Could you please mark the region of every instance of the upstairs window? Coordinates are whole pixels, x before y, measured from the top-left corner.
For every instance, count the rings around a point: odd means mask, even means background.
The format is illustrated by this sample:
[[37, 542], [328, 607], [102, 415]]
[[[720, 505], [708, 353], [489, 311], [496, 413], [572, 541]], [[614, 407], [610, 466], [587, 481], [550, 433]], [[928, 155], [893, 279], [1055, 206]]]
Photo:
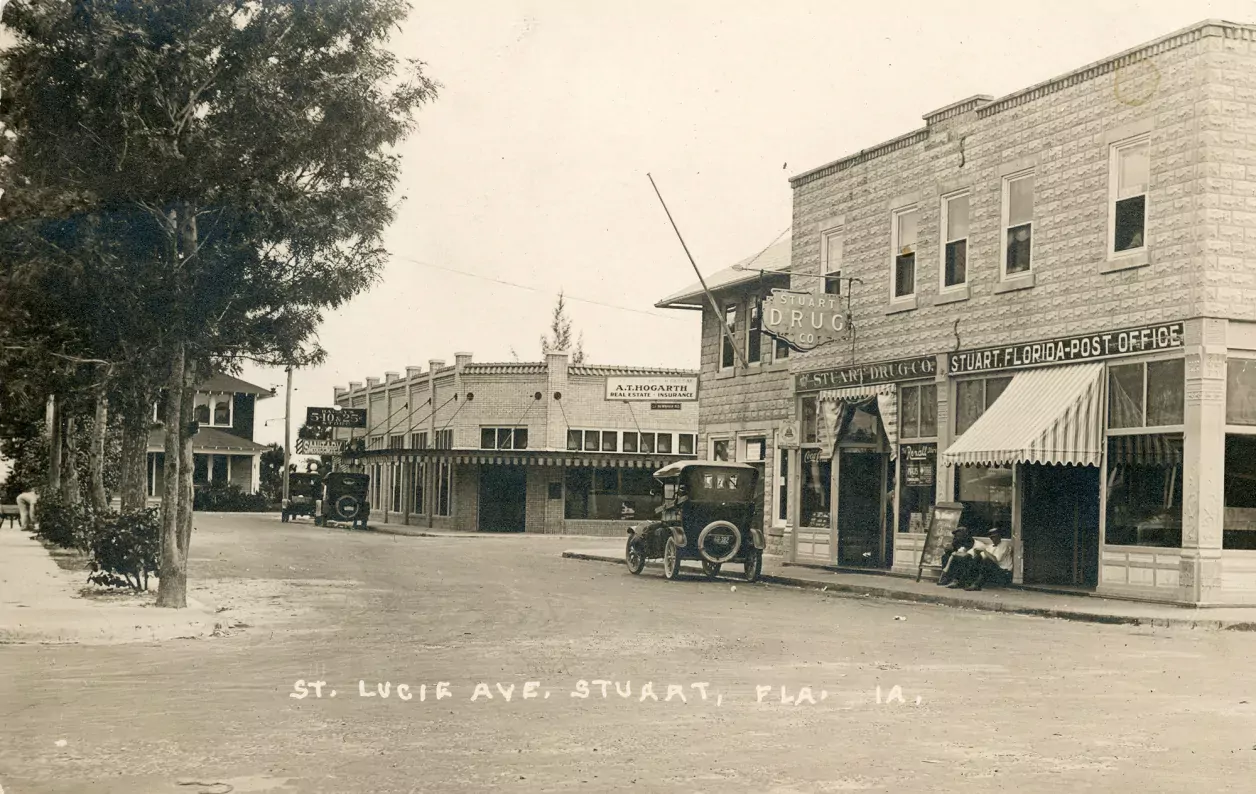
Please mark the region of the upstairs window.
[[746, 350], [748, 363], [754, 364], [761, 362], [761, 347], [762, 331], [761, 308], [757, 301], [752, 301], [748, 309]]
[[481, 449], [492, 449], [503, 450], [514, 449], [519, 450], [527, 448], [527, 428], [519, 428], [482, 427], [481, 432]]
[[721, 354], [720, 365], [721, 369], [733, 369], [735, 361], [735, 352], [732, 345], [732, 340], [736, 338], [736, 318], [737, 310], [735, 305], [726, 305], [724, 320], [727, 333], [721, 330]]
[[942, 267], [943, 279], [943, 288], [959, 287], [966, 283], [967, 267], [967, 247], [969, 232], [969, 214], [970, 198], [968, 192], [945, 197], [942, 202], [942, 226], [945, 232]]
[[1147, 193], [1149, 184], [1149, 139], [1144, 137], [1114, 145], [1111, 149], [1109, 236], [1110, 252], [1116, 254], [1138, 251], [1145, 248], [1146, 242]]
[[892, 297], [896, 299], [915, 295], [917, 233], [918, 211], [915, 207], [897, 211], [893, 214], [892, 233], [892, 247], [894, 261], [892, 279], [893, 290]]
[[828, 294], [840, 294], [841, 276], [843, 249], [843, 229], [839, 228], [823, 232], [821, 239], [821, 291]]
[[1010, 276], [1031, 271], [1033, 210], [1034, 202], [1035, 174], [1031, 171], [1006, 178], [1003, 183], [1003, 224], [1005, 231], [1005, 244], [1003, 262], [1003, 276]]
[[416, 449], [426, 449], [428, 445], [428, 436], [427, 432], [416, 432], [411, 434], [411, 448]]

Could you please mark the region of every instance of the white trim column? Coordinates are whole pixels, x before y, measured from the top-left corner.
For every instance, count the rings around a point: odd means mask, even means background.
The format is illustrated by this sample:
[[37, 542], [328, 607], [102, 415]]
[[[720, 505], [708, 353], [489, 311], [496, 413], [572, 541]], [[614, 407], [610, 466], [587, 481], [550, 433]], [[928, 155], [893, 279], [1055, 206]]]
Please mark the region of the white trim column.
[[1187, 321], [1184, 328], [1185, 356], [1185, 414], [1184, 418], [1182, 547], [1179, 574], [1179, 584], [1182, 600], [1193, 603], [1206, 604], [1221, 602], [1222, 578], [1222, 537], [1224, 506], [1224, 473], [1227, 339], [1227, 320], [1205, 318]]
[[256, 452], [252, 457], [251, 482], [250, 487], [252, 493], [260, 493], [260, 462], [261, 452]]

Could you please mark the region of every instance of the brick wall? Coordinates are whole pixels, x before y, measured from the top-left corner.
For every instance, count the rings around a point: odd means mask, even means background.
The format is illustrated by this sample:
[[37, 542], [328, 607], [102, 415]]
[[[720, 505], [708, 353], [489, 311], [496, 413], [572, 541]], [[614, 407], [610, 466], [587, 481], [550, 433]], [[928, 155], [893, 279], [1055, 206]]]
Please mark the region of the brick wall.
[[[1201, 301], [1205, 220], [1222, 217], [1206, 207], [1211, 189], [1199, 110], [1211, 107], [1208, 66], [1221, 39], [1187, 35], [1165, 43], [1124, 64], [1094, 65], [1075, 75], [928, 124], [925, 130], [878, 156], [876, 152], [824, 170], [818, 177], [795, 177], [793, 257], [794, 271], [818, 273], [821, 226], [828, 217], [843, 216], [845, 233], [842, 274], [863, 280], [851, 293], [856, 346], [838, 345], [791, 358], [791, 369], [802, 370], [1076, 334], [1190, 317], [1219, 305]], [[1109, 143], [1142, 131], [1150, 133], [1152, 174], [1148, 205], [1149, 264], [1111, 272], [1107, 254]], [[1033, 287], [1000, 293], [1002, 174], [1031, 164], [1036, 172], [1033, 242]], [[943, 193], [970, 188], [969, 299], [940, 304], [940, 201]], [[920, 211], [917, 253], [917, 309], [890, 314], [890, 218], [896, 199], [914, 198]]]

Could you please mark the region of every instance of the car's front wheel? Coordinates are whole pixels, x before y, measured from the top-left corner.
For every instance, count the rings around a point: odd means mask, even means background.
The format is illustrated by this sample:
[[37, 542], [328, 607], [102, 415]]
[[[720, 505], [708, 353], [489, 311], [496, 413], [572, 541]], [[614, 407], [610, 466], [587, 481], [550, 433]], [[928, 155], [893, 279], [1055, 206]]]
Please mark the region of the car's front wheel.
[[679, 553], [677, 545], [674, 538], [669, 537], [666, 542], [664, 550], [663, 561], [664, 577], [669, 580], [674, 580], [679, 577], [680, 565]]
[[636, 575], [641, 573], [645, 566], [646, 560], [643, 543], [634, 537], [629, 537], [626, 548], [625, 559], [627, 567], [630, 573]]
[[753, 549], [747, 552], [744, 563], [744, 577], [745, 581], [753, 583], [760, 577], [762, 569], [762, 552], [756, 549]]

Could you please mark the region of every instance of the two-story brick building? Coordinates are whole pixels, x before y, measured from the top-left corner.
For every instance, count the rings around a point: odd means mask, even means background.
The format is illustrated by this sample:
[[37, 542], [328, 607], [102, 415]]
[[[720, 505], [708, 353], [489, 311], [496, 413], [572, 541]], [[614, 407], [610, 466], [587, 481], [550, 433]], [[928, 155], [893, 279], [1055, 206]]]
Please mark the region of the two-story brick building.
[[1016, 582], [1097, 590], [1101, 594], [1207, 605], [1256, 603], [1256, 100], [1256, 27], [1209, 20], [1004, 97], [975, 96], [924, 115], [924, 127], [793, 177], [792, 291], [839, 294], [842, 338], [789, 356], [786, 369], [717, 378], [719, 327], [727, 318], [704, 312], [703, 404], [727, 398], [753, 380], [763, 394], [785, 389], [786, 419], [776, 431], [797, 435], [798, 449], [788, 452], [788, 553], [795, 562], [874, 566], [914, 574], [929, 505], [957, 500], [965, 506], [962, 522], [979, 533], [998, 523], [1012, 530]]
[[471, 354], [458, 353], [453, 367], [432, 359], [426, 371], [417, 366], [335, 390], [336, 406], [367, 409], [366, 431], [336, 430], [337, 440], [366, 439], [366, 452], [358, 458], [342, 458], [341, 467], [371, 475], [372, 520], [460, 530], [621, 535], [629, 522], [652, 518], [660, 501], [652, 473], [666, 464], [695, 457], [697, 422], [697, 376], [689, 370], [571, 364], [567, 352], [549, 352], [543, 362], [473, 363]]

